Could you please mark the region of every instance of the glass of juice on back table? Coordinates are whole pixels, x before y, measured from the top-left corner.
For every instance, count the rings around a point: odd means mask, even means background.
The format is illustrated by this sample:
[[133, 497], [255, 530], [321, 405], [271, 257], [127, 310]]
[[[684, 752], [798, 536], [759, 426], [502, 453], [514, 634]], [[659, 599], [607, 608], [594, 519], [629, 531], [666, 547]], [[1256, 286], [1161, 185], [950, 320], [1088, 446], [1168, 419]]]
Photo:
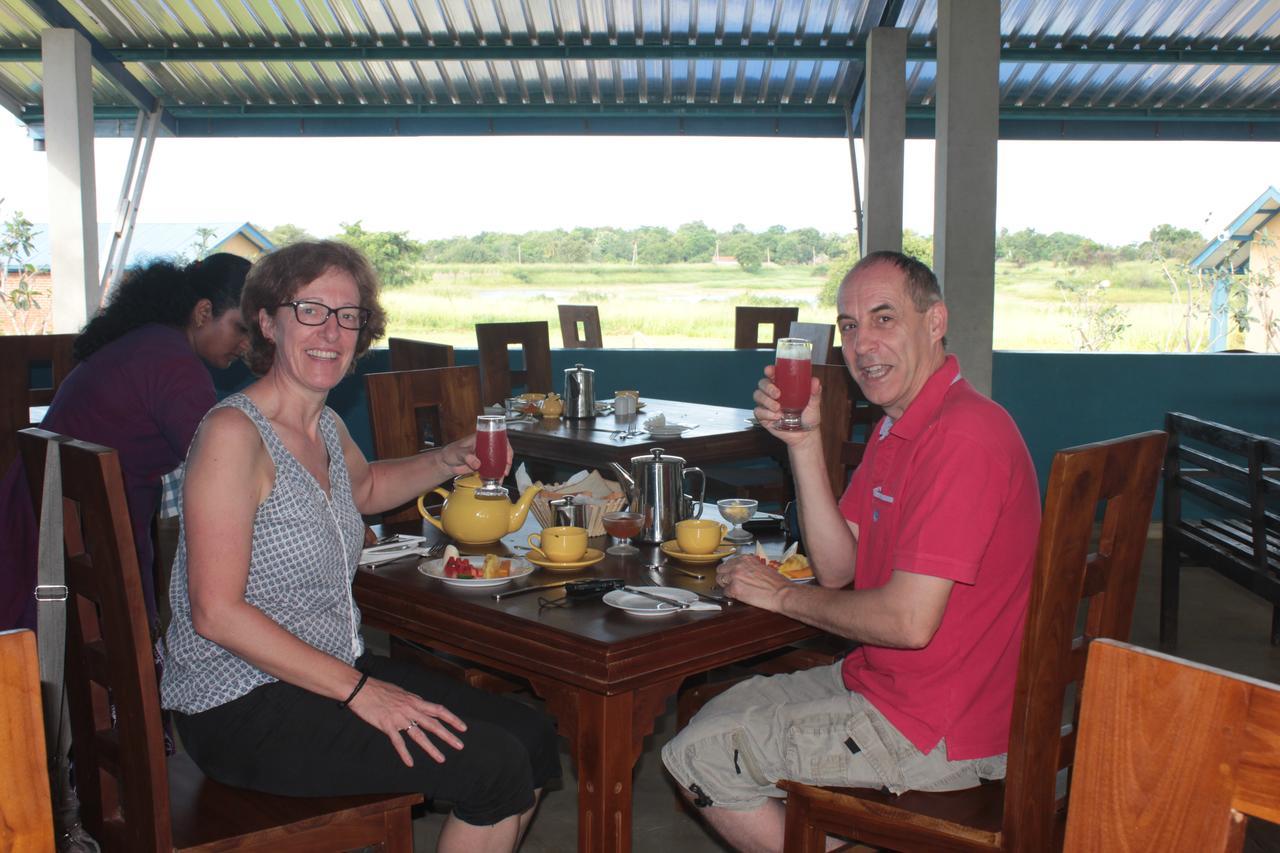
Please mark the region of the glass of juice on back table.
[[807, 339], [795, 338], [780, 338], [777, 343], [773, 382], [779, 388], [782, 416], [774, 428], [785, 430], [801, 430], [806, 429], [801, 420], [801, 414], [810, 399], [812, 367], [811, 363], [812, 345]]
[[479, 497], [507, 498], [508, 494], [506, 488], [502, 486], [502, 480], [507, 464], [508, 443], [505, 418], [501, 415], [480, 415], [477, 419], [475, 455], [481, 460], [478, 473], [483, 485], [474, 492]]

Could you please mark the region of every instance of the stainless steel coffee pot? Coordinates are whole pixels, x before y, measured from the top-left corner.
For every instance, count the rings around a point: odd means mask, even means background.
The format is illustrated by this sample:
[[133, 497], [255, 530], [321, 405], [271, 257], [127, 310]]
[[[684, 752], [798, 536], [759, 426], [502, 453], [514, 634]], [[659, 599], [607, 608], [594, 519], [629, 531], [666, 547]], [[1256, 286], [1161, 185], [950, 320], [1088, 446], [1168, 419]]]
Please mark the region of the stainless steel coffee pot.
[[572, 368], [565, 369], [564, 398], [564, 408], [563, 417], [570, 419], [595, 418], [594, 371], [579, 363]]
[[[685, 458], [665, 455], [664, 449], [654, 448], [649, 454], [632, 457], [629, 471], [616, 463], [609, 463], [611, 468], [619, 477], [629, 496], [631, 510], [644, 515], [644, 525], [639, 536], [639, 540], [650, 543], [660, 543], [674, 538], [676, 523], [686, 518], [696, 518], [701, 516], [705, 494], [705, 475], [699, 467], [686, 467]], [[692, 474], [696, 474], [697, 489], [692, 498], [685, 494], [685, 483]]]

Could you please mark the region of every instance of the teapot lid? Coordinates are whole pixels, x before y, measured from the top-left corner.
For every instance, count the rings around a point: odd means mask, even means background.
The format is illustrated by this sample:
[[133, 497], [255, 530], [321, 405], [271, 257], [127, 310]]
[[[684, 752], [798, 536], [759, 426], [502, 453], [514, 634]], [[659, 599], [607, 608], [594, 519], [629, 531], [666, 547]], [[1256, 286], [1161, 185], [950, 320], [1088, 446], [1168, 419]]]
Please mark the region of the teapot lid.
[[460, 475], [454, 478], [453, 483], [455, 487], [476, 489], [480, 488], [482, 484], [482, 480], [477, 472], [469, 472], [471, 473]]
[[668, 466], [683, 466], [686, 461], [684, 458], [665, 454], [664, 448], [653, 448], [648, 454], [636, 456], [631, 458], [632, 465], [654, 464]]
[[593, 374], [595, 370], [586, 367], [581, 363], [577, 363], [571, 368], [565, 368], [565, 373], [568, 374], [572, 373], [575, 374]]

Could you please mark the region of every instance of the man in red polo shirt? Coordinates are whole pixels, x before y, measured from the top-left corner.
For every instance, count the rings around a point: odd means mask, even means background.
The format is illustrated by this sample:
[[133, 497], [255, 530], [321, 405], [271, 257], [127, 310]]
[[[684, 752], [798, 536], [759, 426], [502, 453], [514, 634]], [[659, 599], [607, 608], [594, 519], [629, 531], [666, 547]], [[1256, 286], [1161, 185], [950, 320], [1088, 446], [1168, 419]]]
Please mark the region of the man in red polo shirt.
[[[839, 503], [831, 495], [819, 430], [788, 432], [772, 428], [781, 414], [770, 366], [755, 393], [757, 418], [789, 447], [804, 538], [819, 586], [795, 585], [750, 556], [722, 564], [717, 577], [730, 596], [821, 628], [862, 644], [837, 665], [742, 683], [708, 704], [662, 752], [665, 765], [717, 830], [739, 850], [781, 850], [784, 814], [774, 782], [783, 777], [817, 784], [907, 790], [951, 790], [1003, 777], [1015, 681], [1040, 519], [1039, 487], [1026, 445], [1008, 413], [963, 380], [957, 359], [945, 352], [947, 313], [936, 278], [926, 266], [900, 253], [877, 252], [861, 260], [840, 284], [837, 317], [846, 364], [867, 398], [887, 414], [873, 430], [864, 458]], [[802, 420], [810, 428], [820, 423], [820, 386], [816, 378]]]

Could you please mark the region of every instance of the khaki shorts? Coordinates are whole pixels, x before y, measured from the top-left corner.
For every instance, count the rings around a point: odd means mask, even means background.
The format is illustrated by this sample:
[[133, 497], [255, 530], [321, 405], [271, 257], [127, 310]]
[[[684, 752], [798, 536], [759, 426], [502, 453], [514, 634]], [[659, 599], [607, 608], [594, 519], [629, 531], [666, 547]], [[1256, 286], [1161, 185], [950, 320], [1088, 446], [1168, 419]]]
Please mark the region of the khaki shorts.
[[700, 804], [739, 810], [755, 810], [768, 799], [786, 796], [774, 783], [782, 778], [820, 785], [887, 789], [896, 795], [908, 790], [941, 791], [975, 787], [983, 781], [1004, 778], [1006, 756], [948, 762], [944, 740], [924, 755], [891, 725], [866, 699], [844, 687], [840, 663], [785, 675], [753, 677], [715, 698], [662, 750], [663, 763], [681, 786], [700, 796]]

